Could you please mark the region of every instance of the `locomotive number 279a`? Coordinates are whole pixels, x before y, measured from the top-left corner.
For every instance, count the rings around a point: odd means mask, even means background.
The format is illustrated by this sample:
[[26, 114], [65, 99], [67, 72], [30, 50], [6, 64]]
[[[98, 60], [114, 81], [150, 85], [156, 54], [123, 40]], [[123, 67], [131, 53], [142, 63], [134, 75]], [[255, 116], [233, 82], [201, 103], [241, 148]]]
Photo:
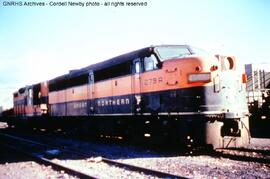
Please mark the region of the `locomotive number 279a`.
[[152, 78], [146, 79], [144, 81], [144, 85], [154, 85], [155, 84], [160, 83], [164, 80], [163, 79], [162, 77], [156, 77]]

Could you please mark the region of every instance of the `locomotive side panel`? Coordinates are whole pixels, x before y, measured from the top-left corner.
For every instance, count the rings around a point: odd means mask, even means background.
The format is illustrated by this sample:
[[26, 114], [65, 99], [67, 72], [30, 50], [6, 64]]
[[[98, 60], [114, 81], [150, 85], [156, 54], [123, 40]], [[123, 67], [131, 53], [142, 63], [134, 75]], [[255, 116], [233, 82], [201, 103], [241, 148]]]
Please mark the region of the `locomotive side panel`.
[[133, 106], [132, 97], [132, 78], [129, 74], [128, 76], [117, 78], [112, 80], [112, 84], [113, 96], [112, 101], [113, 99], [113, 113], [116, 114], [131, 114], [132, 110], [132, 104]]
[[66, 116], [66, 107], [67, 109], [66, 102], [66, 90], [59, 90], [61, 91], [57, 91], [49, 92], [49, 98], [50, 114], [52, 116]]
[[107, 81], [103, 81], [93, 84], [94, 86], [94, 94], [92, 99], [89, 100], [95, 100], [94, 107], [94, 115], [99, 114], [111, 114], [113, 113], [112, 98], [112, 81], [110, 80], [105, 80]]
[[66, 92], [67, 114], [65, 115], [70, 116], [84, 116], [88, 115], [87, 102], [88, 94], [87, 89], [88, 91], [88, 85], [86, 84], [87, 85], [72, 87], [67, 89]]

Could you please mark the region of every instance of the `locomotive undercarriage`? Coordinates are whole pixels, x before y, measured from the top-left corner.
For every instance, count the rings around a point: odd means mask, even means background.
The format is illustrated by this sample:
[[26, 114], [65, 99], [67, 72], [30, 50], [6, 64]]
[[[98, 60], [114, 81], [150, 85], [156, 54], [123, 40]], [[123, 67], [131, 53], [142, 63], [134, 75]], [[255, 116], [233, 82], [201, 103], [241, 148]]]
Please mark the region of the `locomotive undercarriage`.
[[106, 117], [96, 116], [88, 117], [84, 116], [72, 117], [56, 117], [52, 118], [44, 117], [37, 117], [21, 119], [15, 119], [9, 120], [9, 126], [28, 128], [36, 128], [45, 129], [49, 131], [64, 131], [65, 133], [76, 134], [87, 136], [118, 139], [134, 141], [136, 143], [146, 143], [160, 145], [160, 144], [171, 145], [182, 147], [209, 146], [213, 148], [240, 147], [244, 147], [249, 143], [248, 118], [229, 119], [221, 118], [220, 115], [210, 117], [203, 115], [190, 115], [180, 116], [158, 115], [154, 116], [146, 115], [139, 115], [137, 116], [114, 116]]

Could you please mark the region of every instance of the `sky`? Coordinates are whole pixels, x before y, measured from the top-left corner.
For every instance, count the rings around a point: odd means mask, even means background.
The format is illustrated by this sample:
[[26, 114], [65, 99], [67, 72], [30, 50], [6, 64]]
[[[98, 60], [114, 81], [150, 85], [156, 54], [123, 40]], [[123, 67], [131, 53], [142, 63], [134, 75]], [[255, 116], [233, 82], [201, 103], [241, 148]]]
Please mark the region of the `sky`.
[[[188, 44], [202, 48], [216, 54], [234, 55], [241, 64], [254, 63], [267, 63], [270, 59], [270, 0], [265, 0], [165, 0], [121, 0], [117, 2], [147, 2], [147, 6], [141, 7], [118, 7], [92, 6], [88, 7], [50, 6], [50, 2], [69, 2], [60, 0], [12, 1], [16, 2], [40, 2], [49, 3], [45, 7], [29, 6], [7, 5], [10, 0], [0, 0], [0, 105], [7, 109], [12, 106], [12, 93], [24, 86], [48, 80], [66, 73], [70, 70], [84, 67], [130, 51], [152, 45], [169, 44]], [[92, 0], [92, 2], [116, 2], [116, 0]], [[90, 2], [82, 0], [80, 2]]]

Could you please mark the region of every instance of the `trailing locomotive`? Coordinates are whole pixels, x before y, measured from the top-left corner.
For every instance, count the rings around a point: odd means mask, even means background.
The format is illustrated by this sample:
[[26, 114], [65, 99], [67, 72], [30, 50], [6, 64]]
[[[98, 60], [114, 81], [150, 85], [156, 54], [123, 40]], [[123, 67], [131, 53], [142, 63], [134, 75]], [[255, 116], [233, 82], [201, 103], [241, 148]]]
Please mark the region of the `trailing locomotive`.
[[68, 127], [73, 131], [78, 131], [93, 135], [126, 138], [132, 138], [137, 140], [150, 139], [156, 141], [168, 141], [185, 145], [211, 145], [215, 148], [219, 147], [244, 146], [249, 142], [248, 110], [246, 100], [245, 84], [246, 80], [245, 75], [241, 74], [237, 68], [235, 58], [222, 56], [211, 56], [203, 51], [187, 45], [162, 45], [148, 47], [135, 51], [77, 70], [73, 70], [66, 74], [45, 82], [24, 87], [14, 93], [14, 117], [9, 120], [10, 125], [49, 128], [56, 128]]

